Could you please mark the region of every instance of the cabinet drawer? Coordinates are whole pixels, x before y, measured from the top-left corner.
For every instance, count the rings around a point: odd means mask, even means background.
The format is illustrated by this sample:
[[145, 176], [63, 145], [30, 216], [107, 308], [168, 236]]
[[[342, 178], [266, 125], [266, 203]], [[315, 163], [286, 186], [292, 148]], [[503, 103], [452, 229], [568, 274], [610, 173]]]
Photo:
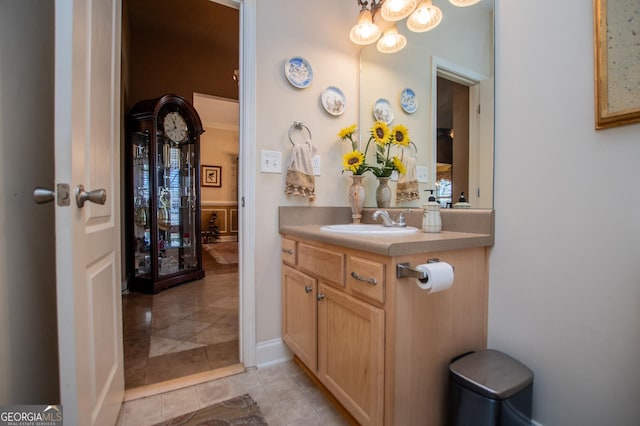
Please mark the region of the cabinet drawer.
[[344, 287], [344, 254], [342, 253], [329, 250], [309, 245], [299, 242], [297, 251], [298, 255], [298, 267], [318, 277]]
[[296, 265], [296, 241], [283, 238], [281, 243], [282, 261], [292, 265]]
[[347, 286], [351, 293], [365, 297], [379, 302], [384, 304], [385, 290], [385, 265], [379, 262], [356, 256], [349, 256], [347, 260]]

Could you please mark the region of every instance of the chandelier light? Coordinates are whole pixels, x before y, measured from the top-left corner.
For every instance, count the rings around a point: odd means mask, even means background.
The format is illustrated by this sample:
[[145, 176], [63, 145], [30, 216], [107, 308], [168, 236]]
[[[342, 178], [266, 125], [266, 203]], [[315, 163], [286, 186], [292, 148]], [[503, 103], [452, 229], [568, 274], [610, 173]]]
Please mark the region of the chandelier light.
[[433, 5], [431, 0], [422, 0], [413, 13], [409, 17], [407, 20], [407, 25], [408, 29], [414, 32], [425, 32], [434, 28], [440, 24], [443, 15], [441, 9]]
[[394, 22], [405, 18], [411, 14], [414, 10], [416, 8], [417, 2], [416, 0], [384, 0], [381, 7], [381, 15], [385, 20]]
[[480, 2], [482, 0], [448, 0], [454, 5], [460, 7], [465, 7], [473, 5]]
[[360, 12], [357, 24], [350, 30], [350, 38], [353, 43], [361, 45], [367, 45], [375, 42], [381, 37], [381, 29], [373, 23], [373, 19], [371, 11], [366, 9], [366, 5]]
[[[377, 49], [383, 53], [394, 53], [404, 48], [407, 43], [407, 38], [398, 32], [396, 22], [407, 17], [407, 28], [414, 32], [425, 32], [436, 28], [442, 20], [443, 16], [441, 9], [432, 4], [432, 0], [356, 0], [361, 9], [359, 13], [358, 22], [350, 31], [350, 38], [353, 43], [360, 45], [367, 45], [377, 42]], [[472, 6], [482, 0], [449, 0], [451, 4], [460, 7]], [[382, 28], [374, 22], [379, 11], [381, 20], [388, 27]]]
[[407, 42], [407, 38], [398, 32], [397, 27], [394, 23], [392, 26], [387, 29], [377, 43], [377, 48], [379, 52], [386, 53], [393, 53], [397, 52], [401, 50], [406, 46]]

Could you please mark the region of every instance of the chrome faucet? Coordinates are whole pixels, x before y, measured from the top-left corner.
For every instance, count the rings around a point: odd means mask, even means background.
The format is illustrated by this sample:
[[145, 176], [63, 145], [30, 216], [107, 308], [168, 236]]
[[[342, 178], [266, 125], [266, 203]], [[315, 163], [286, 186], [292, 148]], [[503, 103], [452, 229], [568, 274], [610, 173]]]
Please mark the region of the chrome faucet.
[[373, 220], [378, 220], [378, 218], [382, 218], [383, 222], [383, 226], [388, 227], [407, 227], [404, 214], [406, 213], [410, 213], [412, 209], [407, 209], [401, 211], [398, 215], [397, 221], [392, 220], [389, 214], [386, 210], [376, 210], [372, 216]]

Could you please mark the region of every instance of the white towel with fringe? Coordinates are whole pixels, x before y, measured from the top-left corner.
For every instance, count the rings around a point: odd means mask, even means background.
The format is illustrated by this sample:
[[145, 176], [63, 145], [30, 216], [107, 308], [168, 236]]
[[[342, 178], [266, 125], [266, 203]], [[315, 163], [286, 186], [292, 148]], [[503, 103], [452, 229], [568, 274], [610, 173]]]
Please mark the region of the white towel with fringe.
[[398, 179], [396, 195], [396, 199], [398, 202], [403, 201], [407, 201], [419, 199], [419, 190], [415, 157], [408, 155], [404, 155], [402, 161], [406, 171], [404, 174], [400, 174]]
[[317, 151], [309, 139], [305, 143], [299, 144], [294, 144], [294, 146], [287, 172], [285, 194], [306, 197], [313, 201], [315, 198], [315, 180], [313, 168], [313, 158]]

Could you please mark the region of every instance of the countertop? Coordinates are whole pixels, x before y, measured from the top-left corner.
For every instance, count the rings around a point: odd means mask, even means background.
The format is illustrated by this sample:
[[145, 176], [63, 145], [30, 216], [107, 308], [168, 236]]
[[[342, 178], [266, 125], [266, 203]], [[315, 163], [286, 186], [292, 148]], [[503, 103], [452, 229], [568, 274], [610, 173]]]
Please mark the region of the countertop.
[[[328, 216], [322, 213], [322, 207], [311, 208], [312, 212], [307, 208], [281, 207], [279, 233], [284, 235], [311, 240], [387, 256], [399, 256], [441, 251], [490, 246], [494, 243], [493, 227], [494, 219], [494, 210], [475, 210], [442, 212], [444, 230], [440, 233], [423, 233], [420, 229], [422, 214], [421, 210], [414, 212], [407, 216], [408, 225], [417, 227], [418, 231], [414, 233], [397, 235], [342, 234], [319, 229], [324, 225], [339, 223], [348, 223], [344, 215], [350, 216], [350, 212], [340, 212], [339, 208], [327, 208]], [[306, 223], [302, 218], [308, 218], [311, 223]], [[338, 221], [335, 213], [341, 213]], [[393, 210], [389, 210], [393, 217]]]

